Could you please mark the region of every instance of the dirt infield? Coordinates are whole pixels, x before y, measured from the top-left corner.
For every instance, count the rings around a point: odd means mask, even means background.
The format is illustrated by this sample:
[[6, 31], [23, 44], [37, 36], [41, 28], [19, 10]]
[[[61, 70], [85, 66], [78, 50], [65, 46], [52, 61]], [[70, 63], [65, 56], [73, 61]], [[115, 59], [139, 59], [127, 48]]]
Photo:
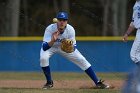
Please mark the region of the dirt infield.
[[[46, 81], [38, 80], [0, 80], [0, 88], [42, 88], [42, 87], [45, 82]], [[66, 80], [62, 81], [62, 80], [60, 81], [56, 80], [58, 81], [54, 81], [54, 87], [52, 88], [57, 89], [88, 89], [93, 87], [94, 86], [95, 86], [91, 81], [85, 80], [86, 81], [82, 80]], [[120, 80], [107, 80], [104, 82], [114, 87], [113, 89], [121, 89], [123, 85], [124, 81]]]

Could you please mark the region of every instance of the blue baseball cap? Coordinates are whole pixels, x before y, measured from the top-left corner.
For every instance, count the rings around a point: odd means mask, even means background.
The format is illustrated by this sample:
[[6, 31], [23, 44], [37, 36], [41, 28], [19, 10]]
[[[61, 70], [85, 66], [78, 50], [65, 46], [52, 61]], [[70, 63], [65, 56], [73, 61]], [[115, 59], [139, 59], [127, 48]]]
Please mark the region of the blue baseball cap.
[[55, 17], [58, 19], [63, 19], [68, 20], [68, 13], [66, 12], [58, 12], [57, 16]]

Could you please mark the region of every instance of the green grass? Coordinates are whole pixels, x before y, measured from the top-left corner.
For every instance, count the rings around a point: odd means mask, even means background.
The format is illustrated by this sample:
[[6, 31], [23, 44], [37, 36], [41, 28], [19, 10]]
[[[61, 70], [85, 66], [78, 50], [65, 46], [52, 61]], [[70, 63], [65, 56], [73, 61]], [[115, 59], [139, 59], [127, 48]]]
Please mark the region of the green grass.
[[[23, 72], [0, 72], [0, 80], [44, 80], [45, 78], [43, 74], [44, 73], [34, 72], [25, 72], [27, 73]], [[54, 80], [78, 80], [76, 79], [81, 80], [89, 80], [90, 78], [84, 73], [68, 73], [64, 72], [60, 73], [55, 72], [51, 74], [53, 75], [52, 76]], [[97, 73], [97, 76], [100, 78], [114, 80], [112, 79], [121, 80], [126, 78], [126, 74], [124, 73]]]
[[126, 79], [127, 73], [98, 73], [97, 75], [102, 78], [104, 79], [108, 79], [112, 80], [113, 79], [118, 80], [122, 80]]
[[43, 80], [44, 78], [43, 74], [38, 72], [0, 72], [0, 80]]
[[37, 89], [9, 89], [3, 88], [5, 89], [0, 89], [0, 93], [120, 93], [120, 90], [113, 90], [99, 89], [51, 89], [47, 90]]

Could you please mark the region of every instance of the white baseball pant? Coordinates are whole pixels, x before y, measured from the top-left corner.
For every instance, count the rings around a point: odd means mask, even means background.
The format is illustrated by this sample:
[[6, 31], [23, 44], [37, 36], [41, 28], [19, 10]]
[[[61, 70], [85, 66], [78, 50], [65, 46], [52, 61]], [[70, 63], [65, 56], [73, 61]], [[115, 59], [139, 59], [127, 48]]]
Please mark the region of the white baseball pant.
[[84, 70], [88, 69], [91, 65], [80, 52], [76, 49], [74, 52], [70, 53], [66, 53], [59, 48], [61, 47], [51, 47], [51, 48], [45, 51], [44, 52], [42, 48], [41, 47], [40, 56], [40, 66], [43, 67], [49, 66], [49, 58], [55, 53], [57, 53], [63, 56], [69, 60], [77, 65], [83, 70], [86, 71]]
[[138, 63], [136, 62], [140, 62], [140, 29], [138, 29], [136, 33], [136, 36], [131, 49], [130, 56], [133, 62]]

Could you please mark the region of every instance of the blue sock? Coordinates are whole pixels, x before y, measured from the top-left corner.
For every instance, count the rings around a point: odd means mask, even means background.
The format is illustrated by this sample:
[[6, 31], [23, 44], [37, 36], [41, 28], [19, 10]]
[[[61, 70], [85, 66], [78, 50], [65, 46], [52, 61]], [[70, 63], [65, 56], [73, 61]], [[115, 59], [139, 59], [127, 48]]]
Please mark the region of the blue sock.
[[87, 73], [87, 74], [95, 83], [97, 86], [98, 79], [96, 75], [90, 66], [87, 70], [84, 71]]
[[52, 80], [51, 76], [50, 67], [48, 66], [46, 67], [42, 67], [42, 69], [45, 75], [47, 82], [51, 82]]

